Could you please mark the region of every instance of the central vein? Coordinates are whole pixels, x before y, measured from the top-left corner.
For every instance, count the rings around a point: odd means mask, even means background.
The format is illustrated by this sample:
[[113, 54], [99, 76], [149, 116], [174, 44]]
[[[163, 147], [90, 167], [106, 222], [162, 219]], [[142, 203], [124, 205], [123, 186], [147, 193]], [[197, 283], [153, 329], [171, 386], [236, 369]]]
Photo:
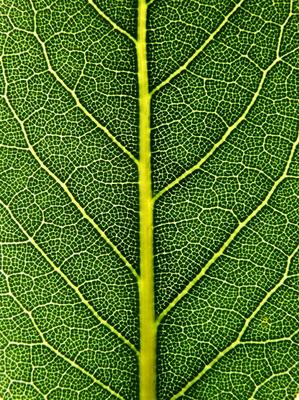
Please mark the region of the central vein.
[[151, 155], [150, 120], [150, 98], [148, 80], [146, 41], [147, 6], [146, 0], [139, 0], [138, 7], [138, 29], [137, 48], [138, 70], [139, 96], [139, 149], [140, 153], [139, 166], [139, 190], [140, 212], [140, 285], [139, 289], [140, 313], [140, 382], [140, 400], [156, 400], [156, 332], [154, 302], [154, 283], [153, 260], [153, 204], [151, 184]]

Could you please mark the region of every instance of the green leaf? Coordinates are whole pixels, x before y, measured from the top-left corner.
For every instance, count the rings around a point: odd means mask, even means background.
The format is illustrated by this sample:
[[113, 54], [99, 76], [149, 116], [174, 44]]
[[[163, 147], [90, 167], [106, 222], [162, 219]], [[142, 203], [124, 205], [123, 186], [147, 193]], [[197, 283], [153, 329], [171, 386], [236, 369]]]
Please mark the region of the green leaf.
[[0, 389], [2, 400], [215, 400], [294, 400], [299, 392], [299, 107], [299, 0], [117, 0], [0, 0]]

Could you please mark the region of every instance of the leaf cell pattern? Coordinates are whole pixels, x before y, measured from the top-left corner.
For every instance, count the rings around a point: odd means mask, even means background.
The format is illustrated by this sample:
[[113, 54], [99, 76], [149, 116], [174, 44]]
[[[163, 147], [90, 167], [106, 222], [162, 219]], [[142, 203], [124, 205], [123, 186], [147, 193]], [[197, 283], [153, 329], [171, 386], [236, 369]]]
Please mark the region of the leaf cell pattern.
[[[299, 179], [299, 0], [135, 0], [0, 0], [0, 397], [6, 400], [117, 400], [155, 400], [141, 394], [141, 361], [144, 357], [142, 309], [144, 287], [142, 266], [152, 261], [152, 299], [155, 315], [156, 365], [156, 400], [294, 400], [299, 390]], [[145, 219], [153, 227], [152, 247], [144, 253]], [[140, 204], [147, 189], [152, 207], [144, 213]]]

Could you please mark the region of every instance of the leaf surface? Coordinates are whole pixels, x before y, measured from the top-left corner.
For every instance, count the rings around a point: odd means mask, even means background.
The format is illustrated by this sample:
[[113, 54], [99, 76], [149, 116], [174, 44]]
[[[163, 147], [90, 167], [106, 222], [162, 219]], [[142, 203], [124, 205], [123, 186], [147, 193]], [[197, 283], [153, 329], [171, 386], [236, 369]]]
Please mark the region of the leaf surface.
[[299, 251], [299, 0], [148, 0], [69, 0], [0, 0], [0, 370], [0, 396], [5, 400], [117, 400], [270, 400], [294, 400], [299, 391], [299, 310], [298, 301]]

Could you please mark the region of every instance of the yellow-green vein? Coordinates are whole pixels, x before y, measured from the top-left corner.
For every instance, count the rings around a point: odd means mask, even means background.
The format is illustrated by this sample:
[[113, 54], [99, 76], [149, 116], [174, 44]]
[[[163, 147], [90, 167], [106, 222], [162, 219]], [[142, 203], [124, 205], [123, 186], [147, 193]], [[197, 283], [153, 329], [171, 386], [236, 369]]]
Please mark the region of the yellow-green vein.
[[222, 351], [208, 364], [207, 364], [199, 374], [185, 385], [178, 393], [172, 396], [170, 400], [175, 400], [184, 395], [189, 388], [193, 385], [209, 370], [222, 358], [229, 352], [242, 342], [241, 340], [250, 323], [261, 309], [264, 305], [269, 299], [284, 283], [288, 276], [290, 264], [293, 258], [296, 254], [299, 249], [299, 245], [288, 258], [286, 268], [284, 273], [282, 277], [276, 285], [266, 294], [262, 300], [251, 314], [245, 321], [243, 326], [237, 338], [228, 346]]
[[[116, 392], [108, 386], [96, 378], [89, 372], [82, 367], [77, 363], [60, 352], [55, 348], [47, 341], [32, 315], [32, 313], [25, 308], [22, 304], [13, 294], [10, 290], [9, 294], [22, 310], [29, 318], [31, 322], [41, 339], [41, 343], [50, 350], [56, 355], [88, 377], [94, 382], [106, 390], [117, 398], [121, 400], [125, 400], [120, 394]], [[7, 278], [7, 284], [10, 289], [10, 287], [9, 283]]]
[[25, 147], [14, 146], [12, 145], [0, 144], [0, 148], [12, 149], [13, 150], [29, 151], [29, 149]]
[[264, 199], [259, 205], [246, 219], [241, 222], [217, 252], [213, 256], [201, 270], [192, 281], [191, 280], [188, 284], [164, 310], [157, 319], [157, 325], [159, 325], [163, 319], [175, 306], [195, 285], [206, 273], [212, 264], [214, 264], [218, 258], [222, 255], [230, 244], [244, 227], [261, 211], [268, 202], [272, 196], [276, 189], [283, 180], [287, 178], [290, 165], [295, 153], [297, 145], [299, 144], [299, 133], [296, 140], [293, 144], [290, 153], [289, 157], [284, 170], [281, 176], [275, 181], [267, 195]]
[[275, 59], [267, 69], [263, 71], [262, 76], [257, 89], [252, 98], [250, 102], [241, 116], [236, 120], [234, 124], [229, 127], [219, 141], [215, 143], [208, 153], [196, 164], [194, 166], [187, 170], [177, 178], [170, 183], [154, 196], [154, 201], [158, 200], [160, 197], [168, 191], [201, 167], [216, 151], [227, 139], [231, 133], [233, 131], [239, 126], [241, 122], [245, 120], [246, 117], [256, 102], [261, 91], [263, 87], [266, 77], [268, 73], [279, 60], [280, 59]]
[[113, 21], [96, 5], [93, 0], [87, 0], [88, 3], [96, 10], [98, 14], [108, 22], [113, 28], [129, 38], [130, 40], [136, 44], [136, 39], [130, 34], [125, 30], [123, 29]]
[[31, 1], [30, 0], [32, 8], [34, 12], [34, 30], [33, 35], [36, 39], [41, 47], [47, 64], [49, 73], [58, 81], [61, 85], [72, 97], [75, 102], [76, 106], [90, 119], [98, 128], [105, 132], [106, 135], [128, 156], [134, 161], [134, 163], [138, 164], [138, 160], [136, 158], [123, 144], [118, 141], [114, 135], [93, 116], [83, 105], [77, 95], [76, 92], [66, 85], [66, 84], [60, 77], [54, 69], [50, 61], [47, 50], [45, 44], [41, 39], [37, 32], [36, 25], [36, 11]]
[[112, 332], [127, 345], [138, 355], [139, 353], [135, 346], [117, 330], [99, 315], [97, 311], [93, 307], [85, 298], [78, 288], [63, 272], [49, 257], [44, 251], [38, 244], [32, 236], [30, 236], [26, 230], [16, 218], [13, 213], [7, 205], [0, 199], [0, 204], [8, 213], [13, 222], [17, 225], [20, 230], [28, 239], [28, 240], [33, 246], [42, 256], [53, 269], [54, 271], [58, 273], [67, 284], [76, 294], [84, 305], [90, 310], [92, 314], [98, 321]]
[[138, 5], [138, 30], [137, 49], [138, 71], [139, 95], [139, 147], [140, 151], [139, 170], [139, 190], [140, 212], [140, 283], [139, 288], [140, 310], [140, 379], [139, 383], [140, 391], [140, 396], [139, 400], [155, 400], [156, 396], [156, 335], [154, 301], [154, 282], [153, 259], [153, 207], [151, 183], [151, 154], [150, 109], [150, 99], [148, 81], [146, 35], [147, 11], [146, 0], [139, 0]]
[[203, 43], [201, 47], [195, 51], [189, 59], [180, 67], [171, 74], [162, 82], [158, 85], [152, 90], [151, 95], [152, 95], [158, 91], [163, 87], [166, 85], [183, 71], [186, 70], [189, 65], [207, 46], [221, 30], [226, 24], [231, 16], [239, 9], [244, 2], [246, 0], [240, 0], [235, 6], [224, 18], [220, 25], [211, 33], [207, 40]]
[[[263, 382], [256, 386], [252, 394], [248, 400], [254, 400], [254, 397], [258, 390], [271, 380], [276, 378], [277, 377], [286, 375], [290, 375], [290, 371], [293, 369], [298, 368], [299, 362], [297, 362], [292, 366], [290, 367], [286, 370], [276, 373], [271, 374], [268, 378], [263, 381]], [[292, 397], [292, 400], [299, 400], [299, 396], [294, 393], [294, 396], [296, 397]]]
[[8, 98], [7, 93], [7, 83], [5, 78], [5, 74], [3, 72], [3, 76], [5, 81], [5, 89], [4, 96], [5, 100], [15, 119], [16, 119], [20, 126], [24, 135], [25, 140], [28, 146], [28, 149], [40, 166], [51, 178], [55, 180], [57, 184], [61, 187], [68, 196], [71, 201], [76, 207], [82, 215], [93, 227], [108, 244], [129, 269], [138, 281], [139, 277], [136, 271], [129, 261], [125, 257], [119, 250], [115, 244], [110, 240], [104, 231], [100, 228], [89, 214], [85, 210], [70, 191], [66, 184], [59, 179], [43, 162], [39, 157], [30, 142], [23, 122], [19, 117], [12, 106]]
[[244, 121], [250, 111], [256, 102], [259, 96], [264, 85], [264, 83], [268, 74], [277, 63], [281, 61], [280, 52], [283, 34], [284, 29], [288, 21], [292, 14], [292, 6], [293, 2], [291, 1], [290, 9], [288, 16], [280, 28], [280, 32], [276, 52], [276, 56], [272, 63], [262, 72], [262, 76], [257, 89], [252, 98], [250, 102], [240, 117], [236, 120], [234, 124], [229, 127], [219, 141], [215, 143], [209, 152], [196, 164], [170, 183], [154, 196], [154, 201], [158, 200], [161, 196], [179, 183], [201, 167], [215, 152], [226, 140], [232, 132], [239, 126], [242, 121]]

